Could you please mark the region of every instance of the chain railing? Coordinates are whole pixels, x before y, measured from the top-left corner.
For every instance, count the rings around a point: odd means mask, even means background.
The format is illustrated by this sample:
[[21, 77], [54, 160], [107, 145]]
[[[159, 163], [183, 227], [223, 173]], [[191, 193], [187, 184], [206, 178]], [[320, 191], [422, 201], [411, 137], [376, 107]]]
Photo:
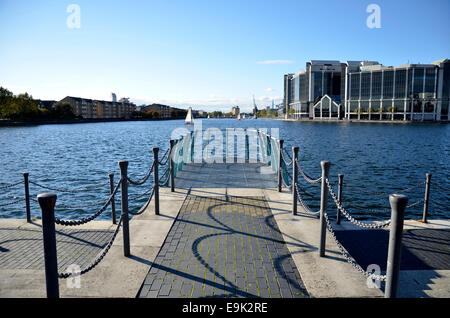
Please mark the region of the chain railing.
[[104, 248], [98, 254], [94, 260], [87, 266], [79, 272], [77, 273], [58, 273], [58, 277], [64, 279], [75, 277], [82, 275], [92, 270], [93, 269], [102, 261], [109, 251], [119, 231], [122, 221], [122, 217], [121, 217], [112, 236], [110, 240]]
[[306, 203], [303, 199], [300, 193], [298, 188], [298, 184], [294, 184], [294, 187], [297, 195], [297, 199], [300, 204], [303, 208], [304, 209], [304, 213], [314, 215], [318, 215], [320, 212], [320, 210], [316, 211], [313, 211]]
[[329, 178], [325, 179], [325, 180], [328, 190], [336, 205], [342, 214], [352, 223], [360, 227], [366, 228], [375, 229], [383, 228], [389, 225], [391, 221], [389, 220], [384, 222], [380, 224], [371, 224], [363, 222], [360, 221], [351, 216], [342, 205], [337, 198], [332, 187], [329, 182]]
[[120, 179], [113, 192], [109, 197], [107, 201], [104, 204], [97, 212], [90, 216], [86, 218], [83, 218], [79, 220], [64, 220], [57, 218], [55, 218], [55, 223], [59, 225], [70, 226], [77, 226], [82, 225], [88, 223], [92, 221], [102, 214], [107, 208], [110, 204], [114, 198], [121, 184], [122, 179], [121, 181]]
[[[62, 220], [55, 217], [56, 194], [48, 193], [39, 195], [37, 200], [41, 208], [42, 214], [42, 225], [44, 236], [44, 248], [46, 256], [45, 262], [47, 286], [47, 297], [59, 297], [58, 278], [68, 278], [74, 276], [81, 275], [88, 272], [94, 268], [104, 259], [111, 247], [120, 229], [122, 227], [124, 256], [130, 256], [129, 221], [129, 215], [137, 216], [145, 212], [153, 199], [155, 203], [155, 214], [159, 214], [159, 187], [162, 179], [167, 179], [170, 171], [173, 165], [167, 167], [160, 179], [159, 174], [159, 163], [158, 154], [159, 148], [153, 148], [154, 159], [152, 166], [144, 176], [136, 181], [128, 177], [128, 161], [119, 161], [120, 173], [120, 179], [114, 187], [113, 184], [113, 174], [110, 174], [110, 194], [108, 199], [98, 211], [91, 216], [77, 220]], [[112, 207], [116, 228], [109, 242], [92, 262], [78, 273], [58, 273], [57, 267], [56, 244], [55, 225], [68, 226], [77, 226], [85, 224], [92, 221], [101, 215], [111, 204], [114, 205], [114, 200], [120, 187], [121, 191], [121, 215], [118, 224], [116, 224], [114, 207]], [[143, 193], [132, 197], [128, 197], [128, 189], [129, 185], [142, 185], [147, 181], [152, 173], [154, 174], [153, 186], [148, 189]], [[130, 211], [128, 205], [129, 201], [133, 201], [145, 196], [149, 195], [145, 204], [136, 212]], [[73, 206], [63, 205], [59, 208], [83, 208], [93, 206], [99, 202], [92, 204], [88, 204], [81, 206]], [[170, 158], [172, 154], [167, 151], [164, 155]], [[44, 187], [48, 189], [57, 189], [52, 187]], [[64, 192], [74, 192], [71, 190], [64, 190]]]
[[341, 253], [343, 257], [347, 260], [347, 262], [351, 264], [353, 268], [354, 268], [359, 272], [365, 276], [371, 279], [373, 279], [379, 281], [385, 281], [386, 279], [386, 275], [377, 275], [364, 270], [354, 259], [347, 251], [344, 246], [340, 243], [336, 236], [335, 232], [330, 221], [327, 213], [326, 212], [323, 214], [325, 219], [327, 228], [330, 234]]
[[322, 178], [321, 177], [316, 179], [314, 179], [305, 173], [305, 171], [304, 171], [299, 163], [298, 159], [297, 159], [294, 161], [298, 169], [298, 170], [305, 180], [309, 183], [313, 184], [321, 182]]
[[33, 181], [29, 181], [29, 183], [41, 188], [48, 190], [57, 192], [70, 193], [76, 193], [85, 192], [93, 190], [98, 189], [105, 186], [109, 184], [109, 181], [104, 183], [93, 186], [88, 187], [84, 188], [76, 189], [71, 190], [67, 189], [56, 188], [43, 185]]
[[0, 187], [0, 190], [8, 189], [23, 183], [25, 182], [23, 180], [12, 184], [5, 185]]

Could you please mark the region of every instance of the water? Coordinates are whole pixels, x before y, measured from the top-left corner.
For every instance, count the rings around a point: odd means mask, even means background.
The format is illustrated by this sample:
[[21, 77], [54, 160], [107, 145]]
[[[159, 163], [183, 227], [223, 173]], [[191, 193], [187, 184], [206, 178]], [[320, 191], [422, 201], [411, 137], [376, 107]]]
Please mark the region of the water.
[[[255, 120], [211, 119], [202, 121], [203, 128], [216, 127], [220, 129], [231, 128], [279, 128], [279, 137], [285, 140], [285, 148], [289, 149], [294, 145], [300, 147], [299, 158], [303, 168], [312, 178], [321, 177], [320, 160], [330, 160], [332, 164], [330, 175], [331, 182], [336, 184], [338, 172], [344, 174], [344, 183], [371, 192], [392, 192], [412, 186], [425, 180], [425, 173], [432, 173], [431, 199], [444, 205], [430, 204], [429, 212], [430, 218], [449, 218], [450, 193], [433, 186], [436, 182], [449, 189], [450, 126], [435, 124], [406, 124], [324, 123], [286, 122], [275, 120]], [[62, 125], [48, 125], [0, 128], [0, 164], [3, 168], [0, 180], [0, 186], [22, 180], [22, 172], [29, 172], [31, 180], [54, 188], [71, 189], [87, 187], [107, 182], [109, 173], [114, 172], [116, 181], [119, 177], [118, 160], [129, 160], [129, 176], [136, 179], [144, 175], [152, 163], [152, 147], [159, 146], [161, 156], [168, 147], [173, 129], [186, 127], [183, 120], [168, 121], [124, 122]], [[343, 201], [370, 209], [389, 209], [388, 197], [384, 195], [373, 195], [360, 192], [356, 189], [343, 187]], [[77, 206], [106, 200], [109, 192], [109, 184], [100, 189], [81, 193], [58, 193], [57, 204]], [[312, 209], [318, 208], [320, 186], [307, 184], [300, 176], [301, 193]], [[57, 209], [57, 217], [72, 219], [89, 216], [99, 209], [95, 207], [83, 209]], [[25, 218], [25, 203], [23, 202], [0, 208], [0, 218]], [[23, 184], [6, 190], [0, 190], [0, 205], [23, 197]], [[406, 193], [410, 197], [409, 204], [424, 198], [424, 186]], [[362, 219], [387, 218], [390, 213], [374, 213], [370, 215], [348, 208]], [[424, 206], [420, 204], [407, 210], [408, 217], [420, 218]], [[145, 197], [130, 203], [130, 209], [135, 211], [147, 201]], [[130, 186], [130, 197], [144, 192], [148, 188]], [[40, 210], [36, 202], [31, 201], [32, 217], [40, 217]], [[31, 184], [30, 191], [32, 197], [47, 191]], [[98, 219], [110, 219], [109, 209]], [[334, 208], [330, 202], [330, 210]]]

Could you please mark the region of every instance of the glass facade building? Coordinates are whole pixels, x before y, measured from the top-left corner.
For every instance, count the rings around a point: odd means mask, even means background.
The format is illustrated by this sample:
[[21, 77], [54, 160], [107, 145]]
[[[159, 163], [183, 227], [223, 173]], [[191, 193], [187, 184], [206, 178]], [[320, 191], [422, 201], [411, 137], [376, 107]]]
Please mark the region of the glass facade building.
[[285, 82], [290, 82], [289, 94], [285, 94], [285, 108], [294, 110], [291, 118], [367, 120], [439, 121], [448, 121], [449, 98], [450, 92], [450, 60], [445, 59], [429, 64], [409, 64], [396, 67], [382, 65], [377, 62], [370, 61], [348, 61], [344, 63], [337, 61], [313, 61], [306, 63], [306, 70], [290, 76]]

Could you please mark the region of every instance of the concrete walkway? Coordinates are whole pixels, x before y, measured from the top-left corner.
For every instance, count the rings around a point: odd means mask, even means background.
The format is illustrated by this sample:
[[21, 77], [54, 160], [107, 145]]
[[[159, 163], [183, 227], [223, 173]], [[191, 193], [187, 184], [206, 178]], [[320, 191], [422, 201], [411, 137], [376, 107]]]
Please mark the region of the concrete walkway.
[[[108, 253], [98, 266], [80, 277], [80, 288], [73, 288], [73, 284], [68, 283], [68, 279], [59, 279], [60, 297], [136, 297], [140, 287], [148, 272], [149, 268], [161, 247], [168, 232], [184, 200], [186, 192], [182, 190], [172, 193], [166, 188], [162, 188], [160, 197], [161, 215], [155, 216], [153, 202], [143, 214], [132, 218], [130, 222], [130, 241], [131, 257], [123, 257], [123, 239], [120, 231]], [[45, 278], [42, 256], [43, 251], [41, 225], [40, 220], [29, 224], [24, 220], [0, 219], [0, 298], [13, 297], [46, 297]], [[98, 253], [109, 239], [112, 232], [117, 227], [110, 221], [93, 221], [84, 225], [71, 228], [56, 226], [60, 233], [57, 237], [58, 261], [60, 271], [66, 270], [66, 266], [74, 263], [80, 265], [81, 269], [95, 259]]]
[[[328, 231], [326, 237], [326, 256], [320, 258], [318, 254], [319, 238], [319, 219], [302, 213], [296, 216], [291, 215], [291, 194], [285, 190], [281, 193], [267, 188], [264, 192], [275, 219], [293, 258], [308, 292], [313, 297], [384, 297], [384, 283], [378, 288], [369, 288], [365, 277], [350, 265], [342, 255]], [[450, 264], [446, 263], [446, 268], [439, 267], [442, 262], [446, 262], [450, 253], [448, 242], [448, 235], [443, 239], [440, 234], [439, 249], [434, 250], [436, 261], [432, 261], [428, 256], [428, 265], [435, 264], [440, 268], [413, 270], [407, 267], [401, 267], [399, 291], [398, 297], [450, 297]], [[406, 220], [404, 228], [406, 234], [404, 243], [412, 248], [423, 249], [431, 249], [430, 240], [436, 244], [436, 238], [429, 237], [421, 241], [419, 246], [416, 242], [410, 245], [411, 236], [408, 237], [408, 231], [413, 230], [432, 230], [441, 233], [450, 229], [450, 220], [431, 220], [426, 224], [413, 220]], [[344, 244], [354, 258], [363, 266], [367, 265], [367, 259], [362, 258], [355, 253], [355, 244], [371, 244], [367, 235], [372, 235], [372, 230], [366, 230], [345, 221], [339, 226], [332, 222], [339, 238], [349, 234], [353, 245]], [[377, 254], [386, 257], [387, 249], [382, 247], [381, 250], [366, 250], [365, 255], [370, 256]], [[378, 259], [374, 261], [383, 271], [385, 259]], [[354, 236], [354, 231], [360, 231], [360, 235]], [[410, 250], [410, 252], [418, 255], [418, 252]]]

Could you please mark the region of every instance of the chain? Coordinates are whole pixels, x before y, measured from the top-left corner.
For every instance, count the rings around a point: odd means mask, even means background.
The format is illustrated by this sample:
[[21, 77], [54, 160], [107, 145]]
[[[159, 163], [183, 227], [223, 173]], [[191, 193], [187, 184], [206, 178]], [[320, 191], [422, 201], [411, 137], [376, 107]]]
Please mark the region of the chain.
[[[168, 182], [170, 175], [168, 172], [170, 167], [167, 167], [165, 171], [163, 173], [158, 181], [159, 183], [159, 185], [166, 185], [167, 181]], [[165, 176], [165, 179], [162, 183], [161, 181]]]
[[136, 181], [134, 181], [128, 177], [127, 178], [128, 182], [133, 185], [141, 185], [145, 183], [150, 176], [154, 169], [155, 165], [155, 163], [153, 163], [151, 167], [145, 176], [141, 178]]
[[[169, 156], [166, 157], [168, 158], [165, 158], [166, 156], [169, 152], [170, 149], [168, 148], [165, 152], [160, 161], [159, 160], [159, 164], [163, 166], [166, 165], [169, 159]], [[163, 162], [161, 162], [165, 159], [167, 159]]]
[[295, 184], [294, 187], [296, 191], [297, 195], [297, 199], [300, 204], [302, 205], [308, 215], [309, 214], [318, 215], [320, 212], [320, 210], [315, 212], [311, 210], [307, 204], [303, 201], [302, 197], [299, 192], [297, 184]]
[[154, 187], [152, 187], [150, 188], [143, 193], [134, 197], [131, 197], [127, 200], [132, 201], [133, 201], [142, 197], [149, 193], [149, 192], [153, 190]]
[[110, 249], [119, 231], [122, 221], [122, 217], [120, 217], [120, 218], [115, 231], [111, 239], [105, 247], [99, 254], [99, 256], [88, 266], [84, 269], [77, 273], [71, 274], [73, 273], [58, 273], [58, 277], [64, 279], [71, 277], [74, 277], [82, 275], [88, 272], [97, 266], [104, 258]]
[[372, 274], [366, 271], [358, 264], [356, 262], [346, 250], [338, 240], [333, 229], [328, 217], [327, 213], [325, 210], [324, 215], [328, 230], [330, 233], [335, 242], [344, 258], [358, 271], [365, 276], [378, 281], [385, 281], [386, 279], [386, 275], [378, 275]]
[[304, 179], [308, 182], [313, 184], [321, 182], [322, 178], [323, 177], [321, 177], [317, 179], [313, 179], [306, 174], [301, 167], [297, 159], [296, 158], [295, 162], [298, 168], [298, 169], [302, 175]]
[[152, 192], [149, 198], [146, 203], [138, 212], [134, 212], [128, 211], [128, 213], [137, 216], [135, 215], [139, 215], [143, 213], [144, 213], [150, 203], [152, 198], [154, 194], [154, 188], [151, 188]]
[[29, 181], [29, 183], [48, 190], [59, 192], [76, 193], [83, 192], [99, 188], [109, 184], [109, 181], [95, 186], [89, 187], [82, 189], [69, 190], [65, 189], [61, 189], [53, 188], [46, 186], [40, 184], [32, 181]]
[[378, 224], [370, 224], [362, 222], [359, 221], [354, 218], [345, 210], [341, 204], [337, 199], [335, 194], [330, 184], [328, 179], [325, 179], [326, 184], [333, 199], [335, 203], [338, 208], [350, 222], [358, 226], [365, 228], [376, 229], [383, 228], [389, 225], [391, 222], [390, 220], [386, 221], [383, 223], [376, 225]]
[[103, 213], [109, 205], [111, 201], [112, 201], [120, 186], [121, 182], [121, 180], [119, 180], [113, 192], [100, 210], [91, 216], [87, 218], [83, 218], [79, 220], [63, 220], [56, 218], [55, 219], [55, 223], [60, 225], [67, 226], [76, 226], [80, 225], [85, 224], [93, 220]]
[[[391, 209], [367, 209], [367, 208], [356, 205], [348, 204], [350, 203], [345, 202], [345, 204], [352, 208], [354, 208], [360, 210], [361, 212], [374, 213], [386, 213], [391, 212]], [[343, 201], [341, 204], [344, 203]]]
[[22, 199], [18, 199], [18, 200], [3, 204], [0, 204], [0, 207], [9, 206], [20, 202], [25, 200], [25, 198], [20, 198]]
[[1, 190], [7, 189], [13, 187], [22, 183], [24, 183], [23, 179], [22, 181], [16, 182], [18, 183], [11, 184], [4, 186], [0, 187], [0, 191]]
[[87, 204], [82, 206], [68, 206], [64, 205], [56, 206], [55, 209], [80, 209], [95, 206], [103, 205], [107, 202], [103, 201], [99, 201], [91, 204]]
[[[282, 148], [281, 155], [283, 160], [286, 165], [287, 166], [291, 166], [293, 161], [292, 160], [292, 159], [287, 152], [283, 149]], [[285, 151], [286, 153], [286, 154], [289, 158], [290, 159], [289, 164], [285, 157]]]

